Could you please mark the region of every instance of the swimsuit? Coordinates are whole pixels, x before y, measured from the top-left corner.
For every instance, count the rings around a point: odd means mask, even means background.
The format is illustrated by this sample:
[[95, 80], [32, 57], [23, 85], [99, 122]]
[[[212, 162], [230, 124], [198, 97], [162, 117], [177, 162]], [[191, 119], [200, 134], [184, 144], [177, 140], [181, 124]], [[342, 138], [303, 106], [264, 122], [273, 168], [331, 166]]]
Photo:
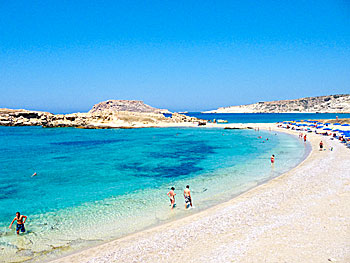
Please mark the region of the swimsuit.
[[16, 231], [26, 232], [25, 231], [25, 229], [24, 224], [17, 224]]
[[191, 199], [190, 196], [186, 196], [185, 198], [185, 202], [186, 204], [189, 203], [190, 204], [191, 203]]

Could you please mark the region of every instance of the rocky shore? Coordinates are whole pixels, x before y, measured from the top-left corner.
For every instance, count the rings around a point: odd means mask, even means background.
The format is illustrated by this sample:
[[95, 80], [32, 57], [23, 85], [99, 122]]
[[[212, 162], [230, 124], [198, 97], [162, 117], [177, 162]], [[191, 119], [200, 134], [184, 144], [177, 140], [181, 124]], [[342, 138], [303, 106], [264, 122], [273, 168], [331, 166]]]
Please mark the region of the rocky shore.
[[111, 100], [94, 105], [88, 113], [54, 114], [47, 112], [37, 111], [5, 109], [0, 109], [0, 126], [40, 126], [48, 128], [61, 127], [92, 128], [92, 129], [103, 128], [131, 128], [152, 127], [175, 126], [181, 124], [206, 125], [206, 121], [184, 115], [178, 113], [174, 113], [169, 117], [165, 117], [163, 113], [170, 111], [157, 109], [138, 101], [124, 101]]

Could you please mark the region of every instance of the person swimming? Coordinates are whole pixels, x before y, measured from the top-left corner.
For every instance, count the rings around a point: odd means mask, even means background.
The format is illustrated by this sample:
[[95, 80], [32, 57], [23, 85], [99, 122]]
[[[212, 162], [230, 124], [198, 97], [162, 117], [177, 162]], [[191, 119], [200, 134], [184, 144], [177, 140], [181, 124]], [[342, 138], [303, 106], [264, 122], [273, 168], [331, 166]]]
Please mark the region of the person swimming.
[[167, 194], [170, 199], [171, 204], [171, 208], [172, 210], [175, 206], [175, 197], [176, 193], [174, 192], [175, 188], [176, 187], [171, 187], [171, 189]]
[[26, 222], [27, 218], [27, 216], [21, 215], [20, 212], [16, 212], [16, 216], [12, 221], [9, 227], [10, 230], [15, 220], [17, 220], [17, 225], [16, 230], [18, 236], [20, 230], [23, 234], [25, 231], [24, 223]]

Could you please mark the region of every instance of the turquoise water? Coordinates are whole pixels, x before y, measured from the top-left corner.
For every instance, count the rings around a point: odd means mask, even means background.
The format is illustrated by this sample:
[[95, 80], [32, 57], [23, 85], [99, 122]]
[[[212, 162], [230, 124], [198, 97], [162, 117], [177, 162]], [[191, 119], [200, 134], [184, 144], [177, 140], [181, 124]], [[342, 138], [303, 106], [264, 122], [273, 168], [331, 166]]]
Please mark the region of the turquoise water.
[[185, 114], [191, 116], [203, 119], [210, 120], [217, 119], [215, 120], [221, 119], [226, 120], [230, 123], [274, 123], [283, 121], [313, 119], [336, 119], [336, 117], [341, 118], [350, 118], [350, 113], [214, 113], [209, 113], [192, 112]]
[[[197, 128], [171, 128], [88, 130], [69, 128], [48, 129], [37, 127], [0, 127], [0, 223], [0, 258], [6, 261], [19, 261], [32, 258], [42, 260], [119, 237], [196, 212], [229, 199], [236, 195], [284, 172], [297, 165], [305, 156], [308, 150], [306, 146], [296, 138], [285, 134], [264, 131], [244, 130], [232, 130]], [[9, 230], [8, 226], [17, 211], [29, 217], [26, 224], [27, 234], [17, 237], [14, 230]], [[185, 211], [182, 191], [188, 183], [192, 192], [195, 209]], [[177, 195], [177, 207], [171, 212], [166, 194], [171, 186], [175, 186]], [[272, 153], [276, 155], [276, 165], [271, 167], [269, 159]], [[30, 177], [35, 171], [39, 175]]]

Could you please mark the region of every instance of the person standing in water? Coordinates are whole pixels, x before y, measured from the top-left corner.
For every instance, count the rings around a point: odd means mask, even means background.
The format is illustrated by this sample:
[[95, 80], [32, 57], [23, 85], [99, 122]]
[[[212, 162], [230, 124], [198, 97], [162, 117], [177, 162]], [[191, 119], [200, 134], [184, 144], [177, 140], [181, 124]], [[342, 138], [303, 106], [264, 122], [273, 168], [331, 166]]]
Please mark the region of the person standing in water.
[[191, 193], [189, 189], [189, 185], [187, 185], [184, 191], [185, 205], [186, 210], [188, 208], [189, 208], [190, 205], [192, 208], [192, 204]]
[[275, 155], [272, 155], [271, 158], [271, 165], [273, 165], [275, 161]]
[[24, 223], [26, 222], [27, 218], [27, 216], [21, 215], [20, 212], [16, 212], [16, 216], [12, 221], [9, 227], [10, 230], [15, 220], [17, 220], [17, 225], [16, 230], [18, 236], [20, 230], [23, 234], [25, 231]]
[[175, 197], [176, 193], [174, 192], [175, 188], [176, 187], [171, 187], [171, 189], [167, 194], [170, 199], [171, 204], [171, 208], [172, 210], [175, 206]]
[[305, 143], [307, 139], [307, 135], [305, 133], [304, 137], [304, 141]]

